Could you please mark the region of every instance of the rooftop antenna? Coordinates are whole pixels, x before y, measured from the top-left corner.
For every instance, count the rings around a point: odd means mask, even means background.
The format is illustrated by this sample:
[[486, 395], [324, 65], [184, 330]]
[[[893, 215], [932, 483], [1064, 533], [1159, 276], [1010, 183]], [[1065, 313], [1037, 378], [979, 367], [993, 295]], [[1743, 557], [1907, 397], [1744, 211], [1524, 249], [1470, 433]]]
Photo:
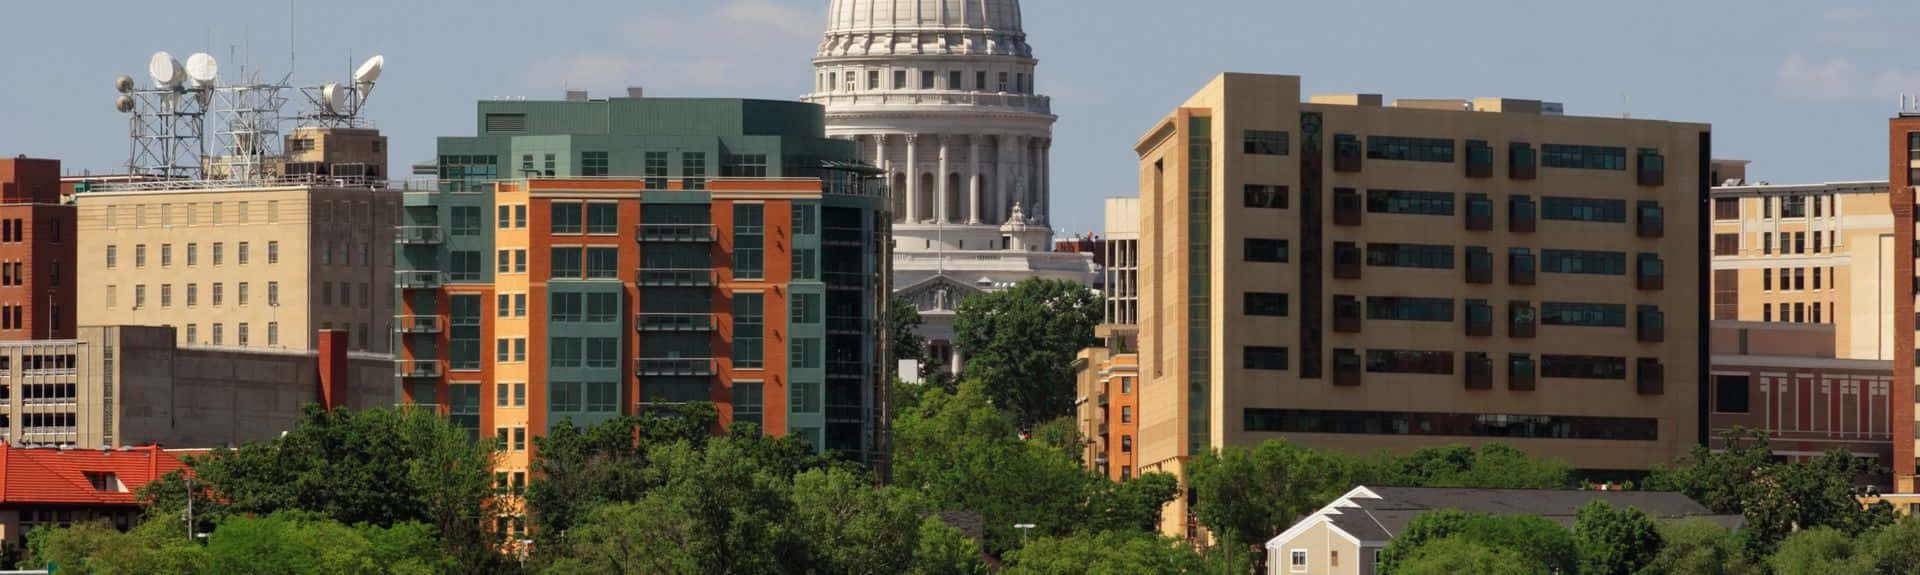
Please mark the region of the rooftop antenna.
[[1621, 93], [1622, 107], [1622, 119], [1631, 119], [1632, 117], [1630, 109], [1630, 97], [1627, 93], [1623, 92]]

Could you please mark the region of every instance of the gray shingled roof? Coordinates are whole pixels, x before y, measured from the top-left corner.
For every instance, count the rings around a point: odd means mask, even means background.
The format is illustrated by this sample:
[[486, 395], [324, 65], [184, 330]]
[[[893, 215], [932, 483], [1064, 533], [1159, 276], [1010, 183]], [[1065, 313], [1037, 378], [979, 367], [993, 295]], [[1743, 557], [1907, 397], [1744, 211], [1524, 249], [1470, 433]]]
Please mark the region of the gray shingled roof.
[[1741, 526], [1742, 517], [1718, 515], [1682, 494], [1661, 492], [1557, 490], [1367, 487], [1381, 499], [1355, 497], [1350, 500], [1360, 508], [1343, 508], [1330, 518], [1336, 527], [1364, 541], [1384, 541], [1403, 531], [1416, 516], [1426, 512], [1446, 509], [1495, 514], [1523, 514], [1543, 517], [1569, 527], [1573, 526], [1578, 510], [1591, 500], [1603, 500], [1616, 507], [1632, 507], [1660, 520], [1699, 518], [1732, 528]]

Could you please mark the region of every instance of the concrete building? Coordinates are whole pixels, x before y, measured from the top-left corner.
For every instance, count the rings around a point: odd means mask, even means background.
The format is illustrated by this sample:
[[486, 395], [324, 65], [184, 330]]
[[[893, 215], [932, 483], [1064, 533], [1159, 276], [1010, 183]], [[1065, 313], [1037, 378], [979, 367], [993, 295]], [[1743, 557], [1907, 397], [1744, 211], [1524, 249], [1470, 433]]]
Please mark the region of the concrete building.
[[20, 158], [0, 159], [0, 340], [54, 339], [71, 338], [75, 327], [76, 301], [76, 221], [74, 207], [61, 199], [59, 160]]
[[1378, 575], [1381, 571], [1381, 553], [1396, 534], [1404, 532], [1415, 517], [1431, 511], [1452, 510], [1500, 515], [1528, 515], [1541, 517], [1573, 529], [1579, 509], [1595, 499], [1616, 507], [1635, 508], [1657, 521], [1704, 520], [1733, 529], [1745, 524], [1743, 517], [1716, 515], [1702, 505], [1679, 493], [1624, 491], [1489, 489], [1420, 488], [1359, 486], [1298, 522], [1264, 545], [1268, 575]]
[[1082, 461], [1088, 468], [1118, 481], [1137, 476], [1136, 442], [1139, 435], [1140, 412], [1137, 307], [1138, 303], [1139, 237], [1139, 201], [1135, 198], [1108, 198], [1105, 205], [1105, 226], [1108, 236], [1099, 243], [1105, 264], [1101, 281], [1104, 312], [1102, 324], [1096, 327], [1096, 334], [1104, 345], [1081, 351], [1074, 365], [1078, 390], [1076, 416], [1082, 436], [1090, 439]]
[[312, 350], [317, 345], [311, 334], [328, 329], [350, 332], [354, 349], [388, 351], [391, 329], [394, 228], [399, 222], [401, 194], [377, 181], [311, 177], [258, 182], [210, 180], [101, 184], [77, 195], [81, 273], [79, 321], [85, 325], [165, 325], [179, 327], [180, 344]]
[[832, 0], [826, 34], [814, 59], [815, 87], [806, 101], [826, 106], [828, 136], [857, 142], [860, 160], [883, 169], [891, 188], [894, 223], [893, 287], [899, 295], [915, 303], [923, 320], [919, 334], [927, 340], [927, 354], [958, 373], [965, 360], [952, 344], [954, 313], [959, 301], [975, 293], [1002, 289], [1027, 278], [1051, 278], [1089, 284], [1096, 273], [1087, 255], [1051, 251], [1051, 130], [1056, 119], [1048, 97], [1037, 91], [1037, 61], [1026, 39], [1019, 0]]
[[1713, 445], [1720, 445], [1719, 435], [1736, 427], [1766, 432], [1775, 455], [1788, 458], [1807, 458], [1837, 448], [1886, 464], [1892, 460], [1892, 360], [1837, 357], [1833, 352], [1839, 331], [1834, 324], [1731, 321], [1714, 321], [1711, 328], [1711, 369], [1706, 413]]
[[[1182, 474], [1187, 457], [1205, 450], [1285, 437], [1305, 446], [1355, 452], [1498, 442], [1587, 470], [1642, 470], [1673, 460], [1705, 440], [1702, 400], [1707, 369], [1705, 218], [1711, 133], [1705, 124], [1556, 115], [1538, 101], [1499, 99], [1400, 102], [1382, 107], [1378, 96], [1320, 97], [1301, 103], [1298, 77], [1228, 74], [1218, 77], [1150, 129], [1138, 144], [1141, 193], [1140, 287], [1141, 416], [1138, 454], [1141, 470]], [[1169, 504], [1163, 530], [1193, 536], [1189, 499]]]
[[[78, 328], [76, 339], [0, 342], [0, 441], [10, 444], [91, 449], [150, 444], [203, 448], [229, 446], [271, 439], [294, 426], [306, 404], [339, 405], [361, 410], [393, 405], [391, 356], [347, 352], [343, 341], [333, 341], [318, 352], [179, 345], [174, 327], [90, 326]], [[330, 338], [344, 338], [343, 332], [332, 332]]]
[[718, 406], [723, 424], [754, 422], [770, 435], [802, 437], [818, 448], [863, 456], [884, 454], [886, 380], [882, 369], [888, 226], [883, 182], [857, 161], [853, 143], [825, 138], [822, 108], [805, 103], [728, 99], [584, 98], [574, 101], [479, 103], [477, 136], [439, 139], [439, 190], [408, 192], [399, 260], [399, 394], [409, 403], [443, 405], [459, 424], [503, 442], [502, 473], [525, 474], [532, 454], [530, 441], [564, 420], [582, 426], [671, 404], [709, 400]]
[[92, 450], [72, 450], [56, 448], [23, 448], [0, 443], [0, 544], [20, 551], [28, 548], [27, 534], [36, 527], [63, 527], [94, 521], [105, 521], [124, 531], [137, 524], [144, 512], [137, 495], [140, 489], [169, 473], [186, 467], [181, 457], [204, 454], [204, 450], [164, 450], [154, 446]]

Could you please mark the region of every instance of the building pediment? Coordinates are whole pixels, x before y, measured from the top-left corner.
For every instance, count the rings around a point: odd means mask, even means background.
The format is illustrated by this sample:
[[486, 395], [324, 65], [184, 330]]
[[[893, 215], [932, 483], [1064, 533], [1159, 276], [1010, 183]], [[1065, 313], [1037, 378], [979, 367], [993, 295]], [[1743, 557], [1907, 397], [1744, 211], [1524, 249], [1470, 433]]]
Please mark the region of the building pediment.
[[970, 284], [948, 275], [941, 274], [932, 276], [915, 283], [896, 290], [896, 295], [907, 299], [913, 303], [917, 309], [923, 312], [945, 310], [955, 310], [961, 300], [986, 291], [980, 287]]

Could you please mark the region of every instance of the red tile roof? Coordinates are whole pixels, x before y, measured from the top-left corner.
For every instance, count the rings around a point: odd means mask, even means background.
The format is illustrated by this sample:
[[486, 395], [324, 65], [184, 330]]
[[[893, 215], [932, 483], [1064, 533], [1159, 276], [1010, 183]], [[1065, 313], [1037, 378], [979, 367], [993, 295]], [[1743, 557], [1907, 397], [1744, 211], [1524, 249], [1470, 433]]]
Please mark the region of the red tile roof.
[[[34, 503], [39, 504], [136, 504], [135, 494], [142, 487], [171, 471], [184, 468], [181, 456], [206, 452], [202, 450], [163, 450], [153, 445], [119, 450], [91, 450], [39, 448], [22, 448], [0, 443], [0, 504]], [[87, 473], [113, 474], [124, 487], [124, 491], [95, 489]]]

